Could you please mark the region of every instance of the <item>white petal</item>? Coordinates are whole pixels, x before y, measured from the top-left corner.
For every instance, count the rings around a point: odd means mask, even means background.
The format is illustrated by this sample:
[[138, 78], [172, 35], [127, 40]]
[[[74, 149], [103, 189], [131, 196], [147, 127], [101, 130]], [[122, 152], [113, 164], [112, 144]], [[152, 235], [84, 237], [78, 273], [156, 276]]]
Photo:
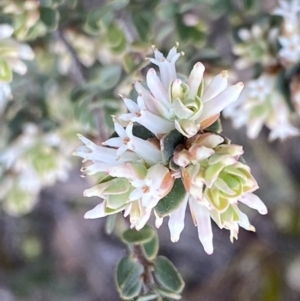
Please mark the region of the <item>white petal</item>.
[[201, 63], [199, 62], [195, 64], [190, 74], [188, 81], [188, 85], [190, 89], [187, 97], [194, 98], [197, 94], [203, 78], [203, 74], [205, 69], [204, 65]]
[[162, 103], [163, 106], [167, 108], [171, 106], [170, 105], [168, 98], [168, 94], [167, 91], [158, 77], [154, 69], [152, 67], [147, 73], [146, 79], [147, 77], [147, 83], [148, 87], [155, 98]]
[[132, 100], [128, 98], [124, 98], [123, 100], [127, 108], [131, 113], [135, 113], [139, 111], [139, 108], [137, 104]]
[[101, 203], [91, 210], [86, 212], [84, 216], [85, 219], [94, 219], [103, 217], [107, 215], [107, 213], [105, 211], [105, 202], [103, 202]]
[[159, 217], [154, 210], [155, 218], [155, 226], [157, 229], [160, 228], [163, 222], [163, 217]]
[[265, 205], [258, 196], [252, 193], [247, 193], [240, 198], [239, 201], [245, 204], [249, 207], [256, 210], [261, 214], [263, 215], [267, 214], [268, 211], [266, 206]]
[[206, 253], [208, 254], [212, 254], [213, 252], [213, 235], [209, 210], [204, 206], [195, 201], [193, 198], [190, 198], [189, 204], [190, 204], [191, 211], [195, 218], [196, 219], [198, 234], [199, 239], [203, 246]]
[[105, 141], [103, 144], [111, 147], [121, 147], [123, 145], [123, 141], [122, 138], [118, 137], [115, 137], [111, 138]]
[[198, 121], [202, 122], [206, 119], [219, 113], [226, 107], [230, 104], [237, 100], [239, 95], [242, 90], [244, 86], [241, 82], [237, 84], [227, 88], [215, 97], [209, 101], [205, 103], [203, 111]]
[[0, 40], [10, 37], [13, 33], [14, 31], [13, 27], [9, 26], [11, 25], [6, 24], [2, 24], [1, 26], [0, 24]]
[[137, 82], [135, 84], [135, 88], [138, 94], [141, 95], [144, 101], [146, 108], [151, 112], [157, 115], [159, 115], [159, 111], [160, 112], [157, 108], [155, 104], [157, 102], [148, 90], [141, 85], [141, 83]]
[[239, 216], [240, 219], [238, 223], [240, 227], [241, 227], [249, 231], [251, 231], [255, 232], [255, 230], [254, 226], [251, 225], [248, 218], [246, 214], [245, 214], [236, 207], [235, 206], [235, 210], [238, 212]]
[[142, 188], [137, 188], [131, 192], [129, 198], [132, 201], [139, 200], [143, 195], [143, 193]]
[[172, 242], [176, 242], [179, 240], [180, 236], [181, 233], [184, 228], [184, 221], [186, 209], [188, 198], [188, 196], [189, 198], [188, 193], [181, 205], [176, 210], [171, 213], [169, 218], [168, 225], [170, 232], [171, 236], [171, 240]]
[[143, 228], [149, 219], [151, 214], [151, 211], [146, 211], [140, 219], [136, 222], [135, 226], [136, 230], [139, 230]]
[[174, 123], [152, 113], [148, 111], [144, 111], [141, 117], [136, 118], [136, 121], [145, 127], [157, 136], [167, 133], [174, 129]]
[[126, 132], [125, 130], [119, 123], [115, 122], [114, 124], [114, 128], [119, 137], [122, 138], [126, 137]]
[[149, 165], [153, 165], [162, 161], [160, 150], [156, 147], [150, 142], [139, 138], [137, 137], [133, 137], [132, 140], [133, 146], [134, 144], [136, 154], [141, 158], [146, 161]]
[[218, 74], [220, 75], [215, 76], [207, 88], [205, 90], [202, 99], [204, 103], [210, 100], [219, 94], [224, 90], [225, 90], [227, 86], [228, 72], [225, 70]]
[[33, 50], [29, 46], [25, 44], [22, 44], [18, 46], [18, 52], [19, 58], [26, 60], [33, 60], [34, 58], [34, 54]]

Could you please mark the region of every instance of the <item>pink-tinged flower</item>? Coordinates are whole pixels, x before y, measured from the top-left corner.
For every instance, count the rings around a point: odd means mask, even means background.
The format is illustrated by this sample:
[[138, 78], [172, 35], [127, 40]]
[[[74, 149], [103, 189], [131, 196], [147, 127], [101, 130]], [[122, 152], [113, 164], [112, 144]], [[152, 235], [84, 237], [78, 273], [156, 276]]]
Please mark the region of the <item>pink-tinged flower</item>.
[[[184, 227], [185, 210], [188, 203], [190, 208], [194, 222], [198, 229], [198, 234], [205, 251], [210, 255], [213, 251], [211, 218], [215, 221], [220, 228], [224, 228], [230, 230], [230, 240], [237, 239], [240, 226], [250, 231], [255, 231], [255, 228], [250, 224], [246, 215], [238, 209], [238, 202], [244, 203], [250, 207], [257, 210], [261, 214], [267, 214], [267, 208], [259, 198], [252, 193], [258, 186], [248, 166], [238, 161], [239, 157], [243, 154], [243, 150], [241, 146], [237, 145], [223, 144], [224, 140], [219, 134], [207, 133], [198, 135], [187, 140], [185, 145], [176, 150], [173, 159], [175, 163], [181, 167], [181, 174], [184, 186], [187, 194], [180, 206], [170, 214], [169, 223], [168, 223], [171, 235], [171, 241], [177, 242]], [[157, 218], [157, 224], [159, 227], [162, 221]]]
[[109, 139], [102, 144], [104, 145], [118, 148], [117, 153], [119, 157], [127, 150], [133, 151], [142, 159], [150, 165], [158, 163], [162, 161], [161, 154], [158, 146], [150, 142], [137, 137], [133, 136], [132, 132], [133, 124], [134, 123], [130, 122], [125, 129], [119, 124], [115, 121], [115, 130], [119, 137], [114, 137]]

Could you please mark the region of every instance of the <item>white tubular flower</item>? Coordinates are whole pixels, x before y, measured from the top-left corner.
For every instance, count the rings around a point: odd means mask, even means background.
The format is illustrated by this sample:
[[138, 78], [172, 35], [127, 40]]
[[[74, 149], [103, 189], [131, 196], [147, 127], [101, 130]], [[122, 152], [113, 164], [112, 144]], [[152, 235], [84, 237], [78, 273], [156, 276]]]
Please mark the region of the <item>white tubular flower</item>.
[[118, 117], [121, 120], [126, 121], [137, 122], [142, 125], [148, 129], [157, 136], [170, 132], [174, 127], [173, 123], [161, 117], [154, 114], [147, 110], [145, 103], [141, 95], [137, 97], [137, 103], [127, 98], [123, 98], [125, 104], [130, 113], [122, 115]]
[[160, 150], [155, 144], [137, 137], [133, 136], [132, 131], [133, 125], [134, 124], [130, 122], [125, 129], [115, 121], [115, 130], [120, 137], [114, 137], [109, 139], [102, 144], [104, 145], [118, 148], [117, 153], [118, 156], [121, 156], [126, 150], [130, 150], [134, 152], [141, 158], [146, 162], [151, 165], [158, 163], [162, 160]]
[[155, 58], [151, 58], [149, 59], [152, 63], [156, 64], [159, 68], [160, 73], [163, 86], [168, 90], [171, 83], [173, 81], [177, 78], [175, 66], [175, 62], [177, 61], [181, 54], [182, 53], [177, 53], [177, 49], [179, 45], [178, 42], [169, 52], [167, 57], [165, 58], [161, 52], [157, 50], [154, 45], [154, 54]]
[[[137, 99], [137, 103], [127, 98], [123, 98], [129, 113], [118, 116], [119, 120], [134, 122], [138, 122], [157, 136], [158, 138], [176, 128], [183, 135], [187, 137], [193, 137], [200, 129], [205, 129], [217, 120], [221, 111], [227, 106], [236, 100], [243, 88], [243, 84], [239, 83], [233, 86], [227, 87], [227, 81], [228, 75], [227, 71], [223, 71], [215, 77], [207, 88], [204, 85], [203, 74], [205, 69], [203, 64], [198, 61], [194, 66], [186, 83], [177, 77], [175, 67], [175, 63], [181, 54], [177, 52], [177, 46], [172, 48], [166, 59], [159, 51], [155, 49], [154, 54], [155, 58], [149, 60], [159, 66], [160, 73], [158, 76], [156, 72], [152, 67], [147, 73], [146, 80], [149, 91], [139, 83], [135, 83], [135, 88], [139, 95]], [[120, 140], [114, 139], [114, 147], [120, 147], [119, 153], [121, 154], [127, 146], [120, 146]], [[129, 145], [128, 149], [134, 150]]]
[[188, 203], [190, 209], [195, 226], [197, 226], [198, 234], [199, 239], [202, 244], [205, 251], [209, 255], [213, 253], [213, 234], [211, 224], [211, 218], [209, 209], [204, 205], [198, 202], [191, 196], [187, 194], [186, 198], [185, 198], [180, 207], [170, 214], [168, 225], [170, 232], [172, 242], [177, 242], [184, 227], [184, 221], [186, 208]]

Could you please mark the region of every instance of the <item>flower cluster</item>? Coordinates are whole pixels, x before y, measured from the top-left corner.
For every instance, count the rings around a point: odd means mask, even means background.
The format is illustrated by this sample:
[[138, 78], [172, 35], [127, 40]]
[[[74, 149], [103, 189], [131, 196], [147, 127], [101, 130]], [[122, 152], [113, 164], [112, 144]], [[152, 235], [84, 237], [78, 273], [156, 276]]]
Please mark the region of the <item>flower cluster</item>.
[[[297, 66], [300, 60], [300, 39], [299, 20], [300, 4], [299, 0], [286, 1], [282, 0], [272, 14], [278, 16], [282, 17], [281, 27], [275, 27], [276, 22], [272, 22], [272, 16], [266, 17], [265, 22], [256, 22], [249, 31], [244, 27], [237, 32], [241, 42], [234, 46], [234, 53], [240, 56], [236, 62], [236, 67], [244, 68], [256, 65], [262, 67], [255, 70], [256, 78], [246, 83], [246, 87], [237, 102], [236, 102], [224, 110], [224, 115], [231, 118], [235, 127], [247, 126], [247, 136], [252, 139], [257, 137], [263, 125], [266, 125], [271, 131], [269, 137], [270, 140], [278, 139], [282, 140], [288, 137], [299, 135], [299, 130], [291, 125], [290, 121], [292, 113], [287, 103], [293, 103], [296, 111], [299, 115], [299, 76]], [[256, 73], [259, 69], [261, 74]]]
[[256, 138], [264, 125], [265, 125], [271, 130], [269, 137], [270, 140], [274, 140], [278, 139], [282, 140], [288, 137], [299, 135], [299, 130], [292, 125], [289, 120], [290, 112], [283, 96], [277, 88], [276, 83], [277, 80], [276, 75], [266, 74], [262, 74], [258, 79], [248, 82], [237, 102], [226, 108], [223, 113], [225, 117], [229, 117], [233, 120], [233, 125], [237, 128], [247, 125], [247, 136], [251, 139]]
[[21, 44], [15, 41], [11, 36], [13, 34], [14, 30], [10, 25], [6, 24], [1, 24], [0, 27], [0, 85], [0, 113], [2, 113], [7, 101], [12, 98], [11, 91], [9, 84], [12, 80], [13, 76], [13, 71], [21, 75], [25, 74], [27, 70], [27, 66], [21, 60], [33, 60], [34, 54], [29, 46], [25, 44]]
[[187, 203], [189, 203], [193, 219], [198, 228], [199, 238], [208, 254], [213, 253], [211, 217], [219, 227], [229, 229], [231, 234], [231, 240], [237, 237], [239, 226], [249, 230], [254, 230], [245, 214], [238, 209], [238, 201], [240, 201], [266, 215], [267, 209], [260, 199], [252, 193], [258, 186], [252, 175], [248, 166], [238, 161], [243, 151], [241, 146], [231, 144], [214, 129], [222, 110], [237, 99], [243, 87], [242, 82], [228, 87], [227, 72], [223, 71], [212, 79], [211, 83], [205, 88], [203, 79], [204, 67], [202, 63], [196, 63], [187, 79], [179, 78], [176, 72], [175, 63], [180, 56], [175, 45], [166, 57], [154, 47], [154, 57], [149, 60], [159, 67], [159, 74], [153, 69], [149, 69], [146, 79], [147, 88], [137, 81], [135, 88], [138, 94], [136, 101], [122, 96], [129, 113], [113, 117], [115, 132], [112, 137], [99, 146], [81, 135], [78, 136], [84, 145], [77, 148], [74, 154], [92, 163], [81, 170], [86, 175], [101, 175], [98, 184], [84, 192], [85, 197], [98, 196], [104, 200], [99, 205], [85, 214], [85, 218], [97, 218], [120, 212], [129, 217], [131, 226], [139, 230], [147, 223], [152, 211], [156, 216], [156, 227], [161, 226], [164, 217], [169, 216], [169, 226], [172, 242], [177, 241], [184, 226], [184, 220]]
[[39, 5], [40, 7], [40, 2], [36, 0], [26, 0], [22, 1], [14, 0], [4, 0], [0, 2], [0, 6], [2, 9], [3, 13], [8, 15], [12, 17], [15, 29], [15, 35], [19, 40], [23, 40], [36, 35], [40, 31], [45, 32], [44, 28], [40, 28], [42, 23], [39, 22], [40, 16]]
[[298, 62], [300, 58], [300, 37], [299, 22], [298, 15], [300, 11], [300, 5], [299, 0], [291, 0], [290, 2], [284, 1], [280, 1], [280, 6], [274, 10], [273, 14], [283, 17], [283, 21], [281, 33], [278, 39], [281, 46], [281, 48], [278, 54], [280, 58], [281, 62], [284, 66], [290, 66], [290, 65]]
[[274, 46], [276, 43], [278, 35], [278, 28], [271, 28], [268, 23], [262, 24], [254, 24], [250, 29], [244, 28], [239, 29], [237, 33], [238, 39], [237, 43], [233, 47], [233, 53], [239, 57], [235, 62], [235, 66], [239, 69], [243, 69], [252, 66], [257, 63], [259, 63], [266, 67], [276, 65], [277, 61], [276, 57], [274, 57]]
[[51, 186], [58, 180], [65, 181], [68, 176], [68, 171], [71, 166], [70, 162], [66, 157], [66, 150], [65, 145], [62, 145], [61, 138], [61, 133], [55, 132], [42, 133], [35, 124], [26, 124], [21, 135], [9, 146], [1, 145], [0, 152], [0, 177], [2, 180], [0, 187], [0, 200], [3, 204], [4, 210], [10, 214], [16, 216], [27, 213], [32, 210], [37, 201], [37, 197], [41, 189], [46, 186]]

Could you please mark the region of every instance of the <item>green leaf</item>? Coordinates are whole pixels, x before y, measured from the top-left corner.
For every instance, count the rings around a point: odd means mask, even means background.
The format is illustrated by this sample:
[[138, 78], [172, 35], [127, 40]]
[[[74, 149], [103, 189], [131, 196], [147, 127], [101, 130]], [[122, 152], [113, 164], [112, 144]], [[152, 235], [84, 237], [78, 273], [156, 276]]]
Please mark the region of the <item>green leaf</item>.
[[105, 230], [106, 234], [110, 235], [111, 234], [112, 234], [115, 224], [117, 215], [115, 214], [111, 214], [113, 215], [108, 215], [106, 219]]
[[116, 285], [121, 297], [126, 300], [131, 299], [139, 295], [142, 287], [142, 281], [141, 276], [144, 271], [143, 266], [138, 262], [128, 257], [124, 257], [119, 263], [116, 270], [115, 277]]
[[174, 151], [174, 150], [178, 144], [182, 144], [183, 143], [185, 139], [184, 136], [175, 129], [168, 133], [169, 134], [164, 135], [160, 141], [161, 150], [162, 154], [162, 157], [164, 164], [168, 164], [169, 161], [173, 155]]
[[138, 13], [140, 14], [133, 14], [132, 17], [133, 24], [135, 25], [135, 28], [139, 36], [140, 40], [145, 41], [147, 41], [148, 37], [151, 32], [151, 24], [150, 20], [151, 16], [150, 16], [144, 12], [142, 13], [144, 14]]
[[183, 289], [185, 284], [180, 274], [176, 268], [171, 261], [169, 261], [166, 257], [162, 256], [159, 256], [155, 259], [154, 264], [154, 275], [156, 280], [161, 286], [163, 288], [171, 292], [179, 294]]
[[1, 58], [0, 59], [0, 82], [9, 83], [12, 79], [12, 71], [7, 61]]
[[70, 96], [71, 100], [73, 103], [81, 101], [83, 101], [91, 99], [91, 92], [86, 89], [88, 88], [81, 86], [77, 87], [75, 87], [71, 92]]
[[79, 122], [85, 126], [89, 126], [90, 129], [94, 129], [96, 128], [95, 119], [92, 113], [92, 111], [91, 109], [86, 102], [81, 101], [79, 104], [74, 106], [74, 113], [75, 117]]
[[129, 229], [125, 231], [122, 235], [122, 239], [125, 243], [142, 244], [149, 242], [154, 237], [155, 233], [155, 231], [149, 226], [147, 225], [139, 231], [135, 229]]
[[133, 135], [144, 140], [150, 139], [155, 137], [155, 135], [150, 131], [148, 129], [141, 125], [134, 125], [132, 131]]
[[252, 10], [254, 9], [256, 4], [255, 0], [243, 0], [244, 6], [246, 10]]
[[156, 257], [158, 252], [159, 246], [159, 241], [158, 236], [155, 230], [154, 231], [155, 233], [152, 239], [146, 243], [145, 243], [141, 245], [142, 251], [145, 257], [150, 261], [154, 260]]
[[135, 67], [135, 63], [133, 58], [131, 54], [125, 54], [123, 57], [123, 65], [126, 73], [131, 73], [129, 72], [133, 71], [134, 67]]
[[129, 189], [130, 185], [129, 181], [125, 178], [116, 178], [112, 180], [111, 179], [110, 185], [102, 192], [106, 195], [118, 195], [127, 192]]
[[130, 2], [129, 0], [113, 0], [108, 3], [109, 7], [110, 7], [114, 10], [120, 10], [126, 7]]
[[102, 7], [99, 9], [97, 9], [90, 12], [89, 13], [85, 22], [84, 26], [84, 30], [88, 33], [94, 35], [96, 35], [100, 33], [102, 29], [108, 27], [113, 22], [114, 18], [114, 16], [112, 10], [108, 7]]
[[207, 131], [217, 133], [221, 133], [223, 129], [222, 128], [221, 120], [219, 118], [218, 120], [213, 123], [213, 124], [206, 128], [205, 127], [205, 131]]
[[124, 193], [117, 195], [108, 195], [106, 199], [107, 201], [107, 207], [109, 207], [111, 209], [118, 210], [118, 208], [123, 207], [126, 203], [128, 201], [129, 197], [131, 191], [129, 190], [125, 193]]
[[171, 190], [168, 195], [167, 195], [159, 201], [155, 208], [156, 213], [161, 217], [167, 216], [180, 206], [186, 196], [186, 191], [182, 181], [180, 178], [179, 178], [174, 181], [174, 184]]
[[40, 19], [46, 26], [49, 30], [55, 30], [57, 27], [59, 16], [58, 12], [48, 7], [41, 7], [40, 10]]
[[120, 65], [107, 65], [109, 66], [102, 67], [96, 77], [94, 78], [93, 79], [91, 83], [92, 85], [96, 85], [98, 89], [102, 91], [106, 91], [111, 89], [115, 87], [120, 79], [122, 70]]

